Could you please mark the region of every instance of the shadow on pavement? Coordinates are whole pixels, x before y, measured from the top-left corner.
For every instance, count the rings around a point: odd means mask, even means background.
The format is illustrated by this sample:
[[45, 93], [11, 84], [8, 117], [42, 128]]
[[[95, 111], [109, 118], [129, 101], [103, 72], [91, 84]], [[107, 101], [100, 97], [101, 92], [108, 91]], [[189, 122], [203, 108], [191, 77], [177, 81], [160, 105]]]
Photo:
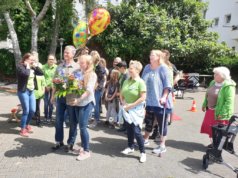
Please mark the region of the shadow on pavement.
[[218, 177], [223, 178], [222, 176], [215, 174], [207, 170], [204, 170], [202, 167], [202, 157], [201, 159], [197, 159], [188, 157], [188, 158], [185, 159], [180, 162], [181, 163], [186, 166], [188, 167], [184, 169], [194, 174], [198, 174], [202, 172], [206, 172], [210, 174], [214, 177], [214, 176]]
[[190, 152], [199, 151], [203, 152], [205, 153], [207, 148], [202, 144], [193, 142], [180, 141], [174, 140], [168, 140], [167, 139], [166, 144], [169, 147], [173, 147], [173, 148], [182, 150]]
[[103, 123], [105, 122], [101, 122], [94, 128], [88, 128], [89, 130], [98, 131], [103, 131], [105, 133], [112, 135], [124, 136], [127, 137], [127, 135], [123, 132], [119, 132], [117, 127], [117, 129], [115, 128], [109, 128], [109, 126], [107, 126]]
[[[110, 138], [102, 137], [97, 137], [92, 139], [93, 142], [90, 143], [90, 149], [91, 149], [93, 153], [97, 153], [103, 155], [105, 155], [113, 157], [127, 157], [134, 158], [138, 159], [138, 156], [130, 155], [124, 155], [120, 152], [123, 150], [127, 147], [127, 140], [125, 139]], [[93, 143], [96, 142], [98, 143]], [[135, 151], [137, 151], [136, 149]]]
[[54, 146], [52, 142], [49, 142], [37, 139], [32, 138], [28, 138], [20, 137], [15, 139], [16, 144], [16, 148], [11, 150], [6, 151], [4, 155], [7, 157], [19, 157], [23, 158], [34, 157], [38, 157], [52, 153], [63, 155], [71, 155], [62, 150], [52, 151], [51, 147]]
[[[8, 120], [0, 120], [0, 133], [3, 134], [19, 134], [20, 126], [19, 128], [19, 123], [15, 122], [8, 122]], [[5, 114], [2, 114], [1, 113], [0, 117], [4, 117], [3, 115]], [[8, 118], [7, 114], [4, 115], [6, 115], [6, 118]]]

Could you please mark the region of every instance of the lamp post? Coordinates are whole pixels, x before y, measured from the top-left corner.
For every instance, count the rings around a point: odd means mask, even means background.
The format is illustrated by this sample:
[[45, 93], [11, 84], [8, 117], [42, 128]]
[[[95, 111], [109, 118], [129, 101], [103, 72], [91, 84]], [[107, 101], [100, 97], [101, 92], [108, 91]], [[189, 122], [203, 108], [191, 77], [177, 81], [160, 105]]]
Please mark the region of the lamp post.
[[62, 47], [64, 42], [64, 38], [59, 38], [58, 40], [60, 44], [60, 61], [62, 61]]

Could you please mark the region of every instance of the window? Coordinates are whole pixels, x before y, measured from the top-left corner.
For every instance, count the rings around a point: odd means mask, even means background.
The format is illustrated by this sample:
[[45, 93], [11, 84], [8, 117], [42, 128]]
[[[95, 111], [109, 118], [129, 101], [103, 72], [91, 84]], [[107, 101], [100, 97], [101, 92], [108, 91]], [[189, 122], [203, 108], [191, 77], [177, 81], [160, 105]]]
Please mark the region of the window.
[[216, 28], [219, 24], [219, 18], [215, 18], [214, 21], [214, 25]]
[[231, 19], [231, 14], [227, 15], [225, 15], [225, 23], [228, 24], [230, 23]]
[[233, 45], [232, 50], [236, 51], [234, 50], [236, 49], [235, 46], [234, 47]]

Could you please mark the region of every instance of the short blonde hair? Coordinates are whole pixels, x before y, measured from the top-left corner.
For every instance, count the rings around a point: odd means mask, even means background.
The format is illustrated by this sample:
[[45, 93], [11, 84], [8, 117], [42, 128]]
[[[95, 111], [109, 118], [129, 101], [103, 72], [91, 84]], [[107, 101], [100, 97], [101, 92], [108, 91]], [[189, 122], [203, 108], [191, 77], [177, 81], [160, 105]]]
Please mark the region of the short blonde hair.
[[99, 55], [98, 51], [94, 50], [90, 52], [90, 54], [92, 57], [93, 63], [96, 64], [100, 61], [100, 53]]
[[90, 79], [90, 77], [94, 72], [94, 67], [92, 59], [92, 56], [90, 55], [84, 54], [86, 55], [82, 55], [80, 57], [79, 55], [78, 62], [83, 61], [85, 61], [88, 66], [87, 67], [86, 71], [84, 73], [84, 86], [86, 87]]
[[155, 55], [159, 57], [160, 61], [158, 62], [160, 63], [165, 61], [165, 55], [161, 50], [157, 50], [153, 49], [152, 51], [151, 49], [150, 55], [151, 53], [155, 53]]
[[139, 73], [141, 72], [143, 67], [141, 63], [142, 62], [140, 62], [136, 60], [131, 60], [129, 64], [129, 67], [133, 66]]
[[221, 66], [222, 67], [217, 67], [213, 69], [213, 73], [217, 73], [221, 75], [221, 76], [225, 81], [227, 79], [231, 79], [230, 72], [230, 71], [227, 67]]
[[114, 61], [119, 62], [123, 61], [122, 60], [120, 57], [116, 57], [115, 59], [114, 57]]

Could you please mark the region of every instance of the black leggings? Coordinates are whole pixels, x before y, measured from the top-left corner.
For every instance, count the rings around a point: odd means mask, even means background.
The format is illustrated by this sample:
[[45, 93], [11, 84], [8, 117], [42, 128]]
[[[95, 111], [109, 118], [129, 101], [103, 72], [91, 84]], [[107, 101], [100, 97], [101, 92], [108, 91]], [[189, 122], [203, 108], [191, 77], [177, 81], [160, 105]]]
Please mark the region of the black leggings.
[[[158, 124], [159, 128], [159, 131], [161, 135], [166, 136], [167, 134], [167, 127], [168, 123], [167, 122], [168, 113], [166, 110], [165, 115], [164, 114], [164, 108], [154, 107], [148, 107], [146, 108], [145, 123], [145, 129], [147, 132], [151, 132], [153, 128], [153, 124], [155, 119], [157, 119]], [[162, 127], [163, 129], [163, 134], [162, 131]], [[163, 114], [164, 115], [164, 119], [163, 116]], [[164, 126], [163, 124], [164, 121]]]

